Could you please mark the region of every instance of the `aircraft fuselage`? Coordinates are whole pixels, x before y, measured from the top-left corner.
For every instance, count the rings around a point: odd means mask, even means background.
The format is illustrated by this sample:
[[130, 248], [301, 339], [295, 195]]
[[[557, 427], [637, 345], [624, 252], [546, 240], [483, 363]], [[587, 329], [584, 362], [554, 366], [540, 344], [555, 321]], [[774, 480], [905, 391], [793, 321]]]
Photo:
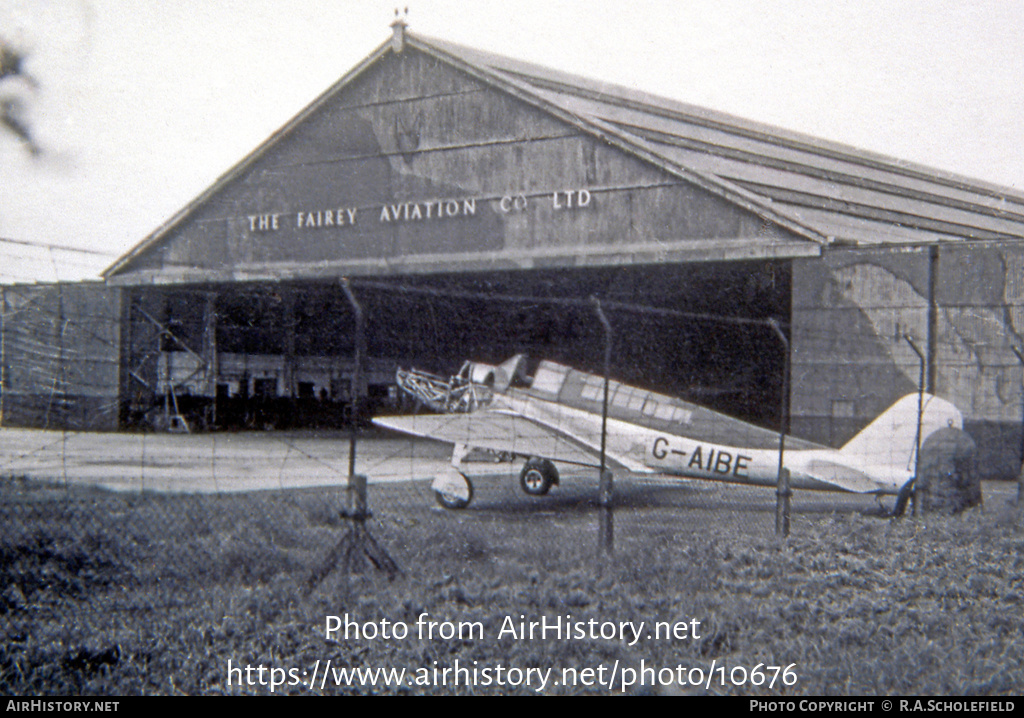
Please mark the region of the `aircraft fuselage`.
[[[614, 418], [607, 418], [606, 453], [634, 473], [660, 474], [761, 486], [776, 486], [779, 464], [779, 449], [749, 448], [689, 438], [681, 433], [673, 433]], [[836, 491], [837, 485], [814, 478], [824, 465], [832, 471], [841, 471], [846, 468], [860, 479], [857, 491], [893, 494], [914, 474], [910, 469], [854, 465], [836, 449], [785, 449], [784, 466], [790, 471], [792, 488]], [[525, 392], [512, 392], [494, 395], [492, 408], [503, 407], [575, 440], [595, 452], [599, 451], [602, 419], [600, 414], [532, 396]]]

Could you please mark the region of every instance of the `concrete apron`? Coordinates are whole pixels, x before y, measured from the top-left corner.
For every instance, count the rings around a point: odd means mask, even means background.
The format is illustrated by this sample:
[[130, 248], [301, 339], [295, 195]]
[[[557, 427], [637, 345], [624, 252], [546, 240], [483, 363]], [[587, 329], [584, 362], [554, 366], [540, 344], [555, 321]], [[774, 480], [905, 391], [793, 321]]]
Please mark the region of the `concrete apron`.
[[[177, 493], [212, 493], [343, 485], [347, 479], [349, 440], [343, 433], [260, 432], [188, 434], [148, 434], [94, 433], [2, 428], [0, 434], [0, 475], [97, 486], [119, 491], [151, 491]], [[372, 438], [358, 441], [356, 472], [367, 475], [371, 483], [430, 480], [449, 463], [450, 447], [420, 440]]]

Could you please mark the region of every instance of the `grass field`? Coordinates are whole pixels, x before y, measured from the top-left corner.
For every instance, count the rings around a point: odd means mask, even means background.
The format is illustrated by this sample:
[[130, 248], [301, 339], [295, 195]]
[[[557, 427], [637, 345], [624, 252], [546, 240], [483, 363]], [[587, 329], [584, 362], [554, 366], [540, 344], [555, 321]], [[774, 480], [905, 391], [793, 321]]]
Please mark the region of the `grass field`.
[[[344, 533], [341, 490], [317, 489], [214, 495], [121, 494], [7, 478], [0, 481], [0, 509], [5, 529], [0, 540], [0, 692], [8, 695], [269, 693], [269, 686], [228, 685], [228, 664], [313, 672], [315, 666], [426, 669], [461, 666], [612, 670], [612, 665], [719, 669], [711, 686], [641, 686], [605, 685], [546, 685], [543, 693], [692, 692], [761, 695], [1019, 695], [1024, 685], [1024, 531], [1019, 517], [1002, 497], [959, 517], [934, 516], [892, 521], [862, 515], [863, 504], [839, 504], [827, 493], [796, 505], [790, 539], [773, 538], [773, 493], [734, 494], [732, 488], [624, 487], [616, 515], [616, 562], [598, 571], [596, 493], [585, 483], [538, 501], [483, 484], [473, 507], [457, 514], [436, 508], [423, 484], [371, 486], [369, 530], [403, 569], [393, 581], [373, 571], [349, 578], [335, 570], [308, 595], [305, 581]], [[581, 621], [699, 621], [699, 638], [623, 641], [594, 638], [531, 641], [496, 637], [506, 619], [566, 616]], [[437, 621], [480, 622], [484, 637], [326, 640], [325, 616], [347, 614], [361, 622], [405, 622], [410, 628], [424, 611]], [[529, 693], [532, 685], [332, 685], [330, 680], [314, 693]], [[792, 667], [793, 685], [751, 685], [756, 665]], [[278, 693], [310, 693], [305, 684], [274, 687]], [[747, 679], [721, 686], [719, 674]]]

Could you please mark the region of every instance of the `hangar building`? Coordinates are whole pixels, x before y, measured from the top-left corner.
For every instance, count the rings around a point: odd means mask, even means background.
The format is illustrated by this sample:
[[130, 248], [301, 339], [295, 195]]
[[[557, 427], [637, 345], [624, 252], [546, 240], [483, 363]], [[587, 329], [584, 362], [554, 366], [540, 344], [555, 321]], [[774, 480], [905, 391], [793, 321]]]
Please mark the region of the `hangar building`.
[[1016, 475], [1020, 465], [1021, 365], [1013, 350], [1024, 343], [1024, 195], [1011, 190], [410, 33], [398, 20], [392, 37], [219, 180], [106, 271], [107, 288], [121, 291], [118, 346], [120, 426], [146, 424], [165, 405], [215, 424], [331, 423], [345, 411], [353, 348], [353, 316], [338, 280], [348, 278], [368, 317], [369, 393], [378, 404], [395, 400], [390, 379], [398, 365], [451, 373], [466, 359], [497, 362], [519, 351], [592, 369], [601, 366], [601, 326], [591, 313], [549, 300], [591, 297], [669, 309], [672, 313], [613, 312], [615, 378], [682, 396], [769, 426], [778, 426], [785, 349], [767, 328], [721, 318], [776, 318], [787, 330], [791, 347], [791, 434], [839, 446], [899, 397], [924, 386], [961, 407], [989, 477]]

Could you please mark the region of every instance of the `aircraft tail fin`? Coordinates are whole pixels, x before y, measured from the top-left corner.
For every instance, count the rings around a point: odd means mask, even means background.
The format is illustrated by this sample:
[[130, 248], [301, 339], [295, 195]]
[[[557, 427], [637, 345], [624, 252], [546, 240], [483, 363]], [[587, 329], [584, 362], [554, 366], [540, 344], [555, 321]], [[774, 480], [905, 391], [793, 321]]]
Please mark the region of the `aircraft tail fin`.
[[[863, 466], [887, 466], [913, 472], [916, 458], [919, 394], [908, 394], [897, 401], [842, 447], [839, 452], [851, 461]], [[923, 394], [920, 441], [922, 445], [927, 437], [937, 430], [948, 427], [962, 429], [962, 417], [958, 409], [948, 401], [927, 393]]]

